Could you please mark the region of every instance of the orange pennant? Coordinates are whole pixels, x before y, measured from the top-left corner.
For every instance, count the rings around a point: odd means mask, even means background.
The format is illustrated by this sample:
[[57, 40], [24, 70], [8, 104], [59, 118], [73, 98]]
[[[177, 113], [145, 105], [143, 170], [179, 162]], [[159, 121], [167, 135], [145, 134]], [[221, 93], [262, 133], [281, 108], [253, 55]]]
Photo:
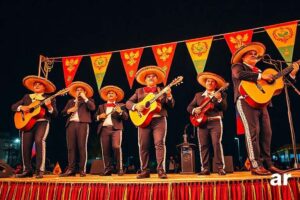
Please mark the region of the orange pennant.
[[64, 57], [62, 58], [63, 66], [64, 77], [66, 86], [68, 86], [73, 80], [82, 58], [82, 56], [72, 56], [68, 57]]
[[236, 50], [245, 45], [251, 42], [253, 33], [253, 30], [247, 30], [243, 31], [237, 32], [225, 34], [224, 37], [229, 47], [232, 54], [234, 54]]
[[158, 66], [162, 68], [166, 75], [166, 77], [164, 81], [164, 85], [166, 85], [167, 80], [170, 69], [174, 55], [177, 43], [167, 43], [169, 44], [165, 44], [157, 45], [152, 47], [153, 52]]
[[137, 48], [135, 49], [125, 50], [120, 52], [123, 64], [127, 77], [130, 87], [131, 89], [132, 87], [136, 72], [138, 68], [140, 60], [141, 57], [143, 52], [143, 48]]

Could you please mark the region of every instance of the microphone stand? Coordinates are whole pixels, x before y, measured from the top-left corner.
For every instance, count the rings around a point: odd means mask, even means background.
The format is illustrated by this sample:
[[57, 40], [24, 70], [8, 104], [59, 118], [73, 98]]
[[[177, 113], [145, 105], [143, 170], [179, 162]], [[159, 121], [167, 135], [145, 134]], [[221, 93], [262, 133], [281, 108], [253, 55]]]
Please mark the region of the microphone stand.
[[[290, 100], [288, 90], [288, 86], [292, 86], [292, 87], [296, 93], [300, 96], [300, 92], [299, 91], [290, 80], [283, 76], [284, 81], [284, 85], [285, 97], [287, 107], [289, 124], [290, 128], [290, 132], [292, 143], [293, 152], [294, 156], [294, 168], [292, 168], [288, 170], [286, 170], [286, 172], [289, 171], [298, 170], [300, 169], [299, 167], [296, 146], [296, 140], [295, 133], [292, 116], [291, 108], [290, 104]], [[263, 58], [262, 60], [263, 62], [274, 66], [278, 71], [282, 71], [282, 63], [286, 63], [287, 64], [292, 62], [287, 62], [279, 60], [275, 60], [271, 58], [267, 53], [268, 59]], [[279, 68], [278, 66], [279, 64]]]

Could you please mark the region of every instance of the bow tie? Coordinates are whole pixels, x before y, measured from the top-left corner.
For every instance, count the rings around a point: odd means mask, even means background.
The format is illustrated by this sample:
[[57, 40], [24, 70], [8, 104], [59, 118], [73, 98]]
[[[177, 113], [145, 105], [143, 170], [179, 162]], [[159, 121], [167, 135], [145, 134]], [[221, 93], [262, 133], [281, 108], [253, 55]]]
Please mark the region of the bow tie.
[[144, 87], [144, 92], [149, 93], [155, 93], [157, 91], [157, 87]]
[[113, 103], [106, 103], [106, 107], [114, 107], [117, 106]]
[[259, 73], [261, 70], [258, 68], [254, 66], [252, 68], [253, 73], [254, 72]]

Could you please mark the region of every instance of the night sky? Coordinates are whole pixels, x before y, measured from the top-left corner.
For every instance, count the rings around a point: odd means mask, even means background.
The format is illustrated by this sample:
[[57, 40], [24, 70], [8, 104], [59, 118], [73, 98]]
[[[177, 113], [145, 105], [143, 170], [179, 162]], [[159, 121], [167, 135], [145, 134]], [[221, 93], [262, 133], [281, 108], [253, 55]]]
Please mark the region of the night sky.
[[[96, 53], [145, 46], [189, 39], [236, 31], [300, 19], [297, 1], [284, 1], [280, 3], [265, 3], [261, 1], [228, 1], [221, 3], [214, 1], [198, 1], [194, 3], [174, 0], [169, 3], [156, 2], [146, 3], [142, 1], [84, 1], [80, 3], [72, 2], [66, 3], [43, 0], [30, 0], [20, 3], [15, 3], [8, 1], [0, 3], [0, 44], [1, 66], [0, 81], [2, 88], [0, 110], [0, 133], [9, 132], [12, 137], [18, 137], [18, 131], [14, 128], [13, 117], [10, 106], [28, 92], [22, 85], [22, 80], [25, 75], [38, 74], [38, 60], [40, 54], [50, 57]], [[184, 84], [172, 89], [176, 104], [174, 110], [169, 110], [167, 143], [167, 155], [177, 153], [175, 146], [182, 142], [183, 127], [188, 123], [188, 114], [185, 109], [196, 93], [204, 89], [195, 81], [197, 75], [187, 49], [184, 43], [178, 43], [170, 71], [168, 82], [179, 75], [184, 75]], [[291, 143], [284, 93], [273, 99], [273, 107], [270, 112], [273, 131], [272, 146], [273, 150], [283, 145]], [[225, 40], [215, 40], [212, 45], [205, 70], [217, 73], [231, 83], [231, 75], [230, 64], [231, 54]], [[63, 163], [66, 159], [65, 120], [61, 115], [51, 123], [50, 133], [47, 140], [47, 155], [53, 163], [58, 160]], [[132, 91], [130, 89], [119, 53], [113, 53], [102, 85], [114, 84], [124, 88], [126, 101], [140, 85], [135, 80]], [[228, 91], [228, 109], [225, 114], [224, 125], [223, 143], [225, 155], [234, 155], [235, 151], [234, 137], [236, 136], [232, 84]], [[129, 120], [125, 125], [123, 139], [123, 152], [125, 157], [131, 155], [138, 156], [137, 131]], [[89, 57], [84, 57], [76, 74], [74, 81], [80, 80], [88, 83], [97, 91], [97, 87]], [[267, 48], [266, 52], [276, 59], [283, 59], [265, 31], [253, 35], [252, 41], [263, 42]], [[300, 120], [300, 98], [289, 88], [297, 141], [299, 142]], [[56, 63], [49, 75], [49, 79], [61, 90], [64, 86], [64, 81], [61, 63]], [[100, 154], [99, 142], [95, 132], [95, 123], [91, 129], [89, 141], [89, 158], [93, 158]], [[151, 48], [146, 48], [143, 53], [139, 67], [156, 64]], [[293, 61], [300, 59], [300, 39], [298, 30], [294, 51]], [[57, 98], [57, 108], [62, 111], [69, 96]], [[97, 105], [103, 102], [96, 91], [94, 96]], [[299, 79], [296, 86], [300, 88]], [[188, 129], [189, 133], [193, 133], [192, 129]], [[190, 139], [194, 143], [198, 142], [194, 139]], [[269, 66], [261, 65], [263, 69]]]

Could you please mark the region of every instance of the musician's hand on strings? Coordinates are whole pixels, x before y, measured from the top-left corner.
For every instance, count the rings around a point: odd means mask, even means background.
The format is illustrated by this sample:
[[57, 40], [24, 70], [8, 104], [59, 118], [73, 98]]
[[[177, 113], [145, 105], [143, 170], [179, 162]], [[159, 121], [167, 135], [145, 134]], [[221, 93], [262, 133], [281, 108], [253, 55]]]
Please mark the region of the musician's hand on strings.
[[293, 69], [290, 74], [291, 76], [295, 77], [297, 73], [299, 70], [299, 68], [300, 60], [292, 63], [293, 67]]
[[196, 107], [194, 110], [194, 114], [198, 114], [201, 113], [201, 108], [200, 107]]
[[137, 104], [135, 107], [136, 110], [140, 112], [142, 112], [145, 108], [145, 106], [141, 104]]
[[99, 119], [104, 119], [108, 116], [104, 113], [101, 114], [96, 117]]
[[48, 109], [52, 109], [53, 108], [51, 102], [51, 100], [50, 99], [46, 99], [45, 102], [45, 104]]
[[271, 74], [262, 74], [261, 78], [266, 81], [269, 82], [275, 81], [274, 80], [274, 76]]
[[24, 112], [29, 112], [30, 108], [29, 106], [21, 106], [20, 110]]
[[216, 92], [214, 95], [214, 96], [217, 100], [221, 100], [222, 98], [222, 96], [220, 92]]
[[168, 88], [166, 92], [168, 98], [171, 98], [172, 97], [171, 88]]

